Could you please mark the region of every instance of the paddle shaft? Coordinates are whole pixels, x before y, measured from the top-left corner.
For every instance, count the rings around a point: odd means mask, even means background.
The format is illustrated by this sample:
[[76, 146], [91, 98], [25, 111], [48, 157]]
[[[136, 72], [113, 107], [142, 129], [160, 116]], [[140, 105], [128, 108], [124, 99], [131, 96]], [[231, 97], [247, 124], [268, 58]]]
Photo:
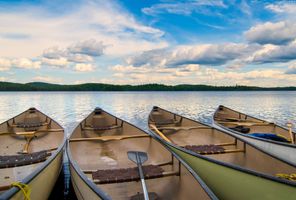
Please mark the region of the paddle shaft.
[[292, 145], [293, 143], [294, 145], [294, 139], [292, 131], [292, 125], [293, 124], [289, 123], [287, 125], [290, 137]]
[[138, 154], [136, 154], [137, 164], [139, 171], [139, 173], [140, 177], [143, 190], [144, 195], [144, 199], [147, 200], [149, 200], [149, 197], [147, 189], [145, 182], [144, 176], [142, 168], [141, 162], [139, 158]]
[[22, 152], [19, 153], [27, 154], [29, 150], [29, 147], [30, 143], [34, 137], [34, 135], [29, 135], [31, 136], [25, 136], [26, 138], [26, 143], [24, 147]]

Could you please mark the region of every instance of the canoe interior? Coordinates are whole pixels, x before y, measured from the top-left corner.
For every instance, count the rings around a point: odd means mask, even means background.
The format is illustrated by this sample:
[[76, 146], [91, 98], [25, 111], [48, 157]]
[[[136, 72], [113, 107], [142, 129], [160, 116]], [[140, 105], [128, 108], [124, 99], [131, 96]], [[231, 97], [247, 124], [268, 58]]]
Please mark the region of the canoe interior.
[[[287, 164], [269, 155], [234, 137], [209, 126], [203, 124], [159, 108], [156, 108], [151, 111], [149, 118], [149, 124], [156, 124], [157, 128], [161, 130], [163, 134], [175, 144], [179, 146], [194, 145], [208, 145], [213, 144], [221, 146], [227, 151], [228, 149], [230, 153], [224, 153], [204, 155], [204, 156], [227, 163], [233, 164], [253, 171], [273, 176], [279, 173], [291, 174], [296, 172], [295, 167]], [[166, 127], [178, 127], [178, 130], [166, 130]], [[170, 121], [175, 123], [158, 125], [162, 122], [170, 122]], [[186, 127], [196, 127], [196, 129], [186, 129]], [[238, 152], [232, 152], [233, 150]]]
[[[20, 152], [23, 150], [26, 143], [26, 136], [22, 135], [17, 135], [14, 133], [27, 132], [33, 132], [37, 131], [34, 137], [29, 144], [28, 150], [28, 154], [29, 154], [46, 150], [53, 155], [57, 148], [63, 143], [64, 139], [64, 132], [61, 126], [53, 120], [45, 115], [39, 111], [32, 108], [5, 122], [0, 125], [0, 135], [1, 139], [0, 146], [0, 156], [4, 156], [15, 155], [21, 156]], [[36, 170], [43, 162], [51, 158], [49, 155], [44, 161], [33, 164], [27, 164], [22, 166], [12, 167], [5, 167], [0, 169], [0, 188], [7, 186], [16, 181], [22, 181], [26, 177]], [[53, 132], [48, 132], [45, 130], [54, 130], [52, 129], [58, 130]], [[0, 192], [2, 193], [6, 190], [2, 189]], [[33, 125], [32, 127], [28, 126], [28, 124]], [[44, 130], [41, 132], [37, 132], [41, 130]], [[17, 127], [17, 124], [21, 126]]]
[[[215, 111], [214, 118], [215, 122], [220, 125], [229, 128], [233, 128], [237, 126], [242, 126], [250, 129], [248, 133], [244, 133], [246, 134], [257, 133], [266, 133], [279, 134], [283, 136], [288, 140], [291, 141], [291, 136], [287, 128], [284, 128], [273, 123], [268, 122], [264, 120], [258, 119], [240, 112], [231, 109], [224, 106], [220, 105], [216, 112]], [[293, 140], [295, 143], [295, 137], [296, 133], [294, 131], [293, 136]]]
[[[156, 194], [157, 199], [209, 199], [208, 195], [201, 187], [192, 174], [164, 147], [158, 142], [149, 136], [137, 138], [130, 138], [118, 140], [102, 141], [74, 141], [75, 138], [89, 138], [109, 136], [118, 136], [147, 135], [143, 131], [109, 114], [102, 110], [99, 113], [95, 111], [90, 114], [74, 131], [69, 140], [69, 149], [71, 153], [71, 162], [75, 161], [84, 175], [88, 177], [92, 182], [96, 182], [96, 179], [93, 179], [91, 172], [99, 170], [130, 168], [137, 167], [134, 163], [127, 158], [127, 151], [145, 151], [148, 155], [148, 159], [143, 165], [158, 165], [166, 172], [180, 172], [180, 174], [160, 178], [146, 179], [146, 184], [149, 192]], [[113, 199], [129, 199], [139, 193], [143, 193], [140, 181], [126, 181], [128, 182], [117, 183], [97, 184], [97, 187], [104, 191]], [[96, 130], [90, 130], [91, 127], [96, 128]], [[83, 195], [83, 191], [80, 191], [80, 195]], [[114, 127], [109, 130], [108, 127]], [[104, 126], [105, 130], [102, 130]]]

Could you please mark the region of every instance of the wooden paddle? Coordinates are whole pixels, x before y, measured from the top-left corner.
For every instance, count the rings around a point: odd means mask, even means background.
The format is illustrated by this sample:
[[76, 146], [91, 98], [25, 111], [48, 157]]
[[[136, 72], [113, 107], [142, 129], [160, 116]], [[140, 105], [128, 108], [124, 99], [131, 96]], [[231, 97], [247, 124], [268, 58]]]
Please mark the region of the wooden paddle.
[[155, 125], [151, 124], [150, 123], [150, 127], [156, 131], [158, 135], [166, 141], [170, 143], [174, 143], [168, 138], [160, 131], [158, 129]]
[[138, 138], [145, 137], [149, 137], [151, 136], [144, 134], [146, 135], [143, 134], [139, 135], [117, 135], [103, 136], [99, 137], [85, 138], [74, 138], [69, 140], [70, 142], [87, 141], [104, 141], [102, 142], [113, 140], [121, 140], [131, 138]]
[[287, 125], [289, 132], [289, 134], [291, 139], [291, 143], [294, 144], [294, 137], [292, 131], [292, 123], [290, 122], [288, 122]]

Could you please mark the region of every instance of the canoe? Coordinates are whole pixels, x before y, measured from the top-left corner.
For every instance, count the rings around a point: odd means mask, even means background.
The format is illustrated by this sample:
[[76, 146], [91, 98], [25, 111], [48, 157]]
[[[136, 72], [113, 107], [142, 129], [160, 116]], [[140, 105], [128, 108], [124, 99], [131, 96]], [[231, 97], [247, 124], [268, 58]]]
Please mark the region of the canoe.
[[254, 145], [262, 150], [267, 152], [272, 155], [284, 161], [292, 164], [296, 167], [296, 146], [295, 137], [296, 133], [292, 132], [291, 128], [287, 128], [277, 125], [277, 124], [260, 119], [251, 116], [231, 109], [224, 106], [220, 105], [215, 112], [213, 119], [214, 124], [227, 130], [231, 133], [238, 137], [243, 139]]
[[148, 124], [153, 135], [174, 152], [180, 156], [200, 177], [211, 189], [215, 193], [218, 198], [223, 199], [234, 200], [238, 199], [242, 200], [253, 199], [295, 199], [296, 193], [296, 182], [292, 180], [296, 177], [296, 168], [288, 163], [283, 162], [260, 150], [249, 143], [224, 131], [168, 111], [158, 107], [154, 107], [149, 115]]
[[64, 133], [64, 129], [54, 120], [38, 110], [34, 108], [31, 108], [1, 124], [0, 125], [0, 176], [0, 199], [33, 199], [39, 200], [46, 199], [49, 197], [62, 168], [63, 148], [66, 141], [66, 137]]
[[143, 199], [143, 192], [138, 171], [137, 165], [129, 160], [127, 152], [132, 151], [143, 152], [147, 153], [148, 159], [143, 165], [144, 174], [146, 186], [150, 199], [217, 199], [214, 195], [192, 169], [174, 153], [171, 152], [145, 132], [125, 121], [114, 116], [99, 108], [96, 108], [75, 128], [67, 143], [67, 154], [69, 158], [71, 179], [74, 190], [78, 199]]

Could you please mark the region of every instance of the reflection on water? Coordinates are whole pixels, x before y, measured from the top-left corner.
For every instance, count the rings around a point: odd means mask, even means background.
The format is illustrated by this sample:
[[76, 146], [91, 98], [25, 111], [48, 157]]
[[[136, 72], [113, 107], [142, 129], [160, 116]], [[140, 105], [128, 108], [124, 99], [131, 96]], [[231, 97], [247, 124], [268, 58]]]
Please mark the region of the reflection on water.
[[2, 122], [16, 115], [30, 107], [36, 107], [60, 123], [66, 130], [68, 134], [73, 130], [78, 123], [82, 120], [96, 107], [101, 107], [106, 110], [117, 116], [137, 125], [147, 131], [147, 117], [153, 105], [156, 105], [191, 118], [199, 120], [207, 123], [211, 123], [211, 116], [218, 105], [222, 104], [252, 115], [282, 124], [284, 124], [288, 121], [296, 122], [296, 91], [277, 91], [275, 92], [0, 92], [0, 121]]

